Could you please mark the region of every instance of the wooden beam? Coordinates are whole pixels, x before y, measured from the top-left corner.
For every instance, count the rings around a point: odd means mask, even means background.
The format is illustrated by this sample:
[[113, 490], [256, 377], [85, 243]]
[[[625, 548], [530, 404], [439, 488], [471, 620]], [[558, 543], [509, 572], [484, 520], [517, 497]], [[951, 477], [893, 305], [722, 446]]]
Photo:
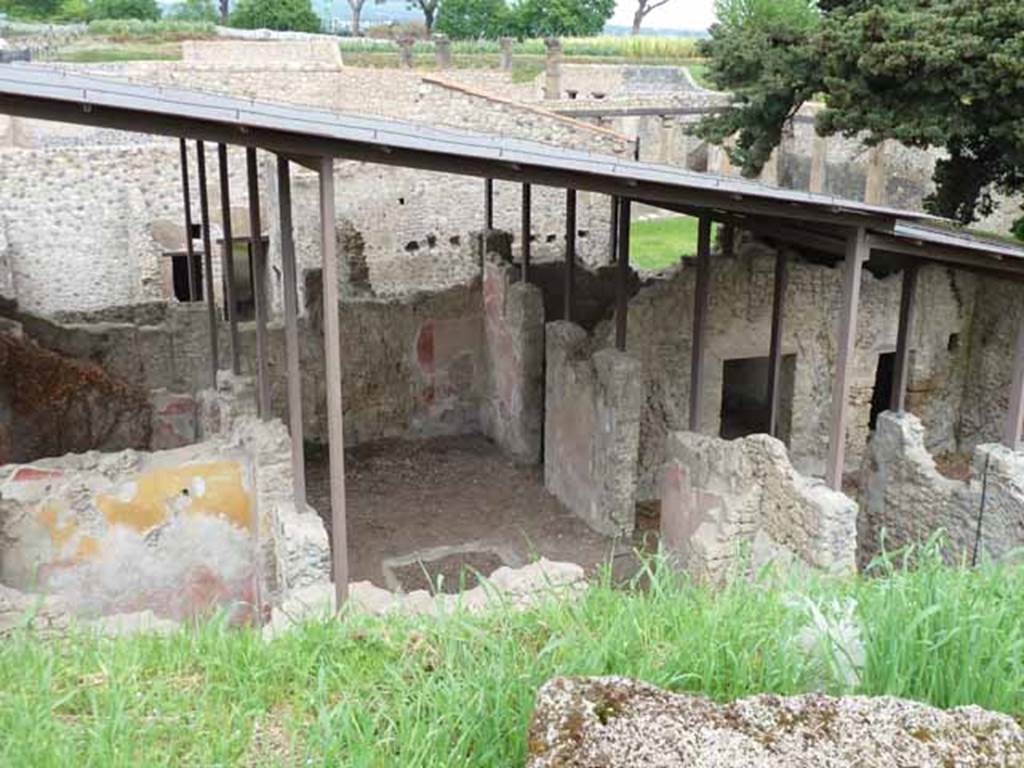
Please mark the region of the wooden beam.
[[563, 318], [571, 323], [573, 316], [574, 291], [575, 283], [576, 240], [577, 218], [577, 196], [575, 190], [569, 189], [566, 193], [566, 242], [564, 280], [564, 299]]
[[892, 382], [890, 410], [899, 413], [905, 412], [909, 373], [909, 362], [911, 336], [913, 331], [915, 294], [918, 280], [919, 266], [913, 262], [904, 268], [903, 272], [897, 343]]
[[843, 478], [847, 424], [850, 366], [853, 358], [856, 335], [862, 269], [870, 254], [865, 229], [859, 227], [848, 238], [842, 289], [842, 304], [837, 321], [837, 357], [832, 398], [832, 413], [828, 459], [826, 467], [826, 482], [833, 490], [841, 490]]
[[186, 141], [183, 137], [180, 141], [180, 155], [185, 226], [185, 245], [187, 264], [187, 282], [190, 302], [197, 300], [198, 294], [196, 279], [196, 261], [192, 236], [193, 226], [191, 206], [191, 199], [188, 169], [189, 165]]
[[268, 315], [267, 296], [267, 267], [265, 251], [263, 245], [260, 206], [257, 153], [255, 148], [246, 148], [246, 156], [250, 234], [249, 240], [253, 262], [253, 288], [255, 308], [256, 336], [256, 356], [257, 400], [261, 419], [267, 421], [272, 417], [271, 408], [271, 396], [269, 376], [269, 348], [267, 326]]
[[782, 370], [785, 303], [788, 283], [788, 256], [781, 249], [776, 256], [773, 293], [773, 308], [771, 326], [771, 336], [769, 356], [768, 385], [766, 396], [769, 412], [768, 433], [774, 437], [779, 438], [779, 423], [781, 392], [781, 376]]
[[218, 144], [218, 157], [222, 218], [222, 269], [225, 286], [225, 305], [230, 327], [231, 357], [231, 371], [238, 376], [241, 371], [240, 357], [241, 353], [238, 326], [238, 313], [235, 289], [233, 238], [232, 232], [229, 171], [226, 144]]
[[292, 447], [292, 464], [296, 510], [301, 513], [306, 505], [306, 493], [300, 359], [297, 321], [298, 311], [298, 285], [292, 215], [292, 205], [289, 160], [278, 155], [277, 162], [278, 199], [280, 212], [281, 251], [284, 302], [288, 409], [289, 424]]
[[1012, 450], [1017, 451], [1021, 450], [1021, 430], [1024, 419], [1024, 316], [1021, 317], [1017, 335], [1014, 369], [1004, 436], [1004, 445]]
[[212, 240], [210, 230], [210, 218], [206, 166], [205, 147], [203, 141], [196, 141], [202, 236], [204, 255], [204, 279], [210, 338], [210, 357], [212, 373], [212, 386], [216, 388], [219, 365], [219, 326], [215, 298], [212, 263]]
[[338, 272], [335, 224], [336, 217], [333, 160], [324, 157], [320, 172], [320, 202], [324, 332], [328, 419], [333, 575], [335, 587], [336, 606], [339, 610], [348, 597], [348, 567], [344, 443]]
[[711, 218], [703, 215], [699, 221], [698, 232], [697, 274], [696, 278], [691, 347], [691, 366], [689, 427], [691, 432], [699, 432], [704, 379], [704, 363], [706, 339], [706, 329], [709, 304], [710, 286]]
[[529, 282], [529, 276], [532, 245], [531, 241], [532, 233], [532, 189], [530, 184], [522, 184], [522, 205], [521, 214], [522, 242], [521, 246], [522, 264], [522, 278], [523, 282]]
[[631, 200], [627, 198], [619, 198], [619, 202], [617, 218], [618, 226], [617, 243], [618, 247], [617, 260], [616, 305], [615, 317], [616, 321], [616, 349], [622, 351], [626, 350], [628, 314], [628, 284], [630, 272], [630, 237], [631, 215]]

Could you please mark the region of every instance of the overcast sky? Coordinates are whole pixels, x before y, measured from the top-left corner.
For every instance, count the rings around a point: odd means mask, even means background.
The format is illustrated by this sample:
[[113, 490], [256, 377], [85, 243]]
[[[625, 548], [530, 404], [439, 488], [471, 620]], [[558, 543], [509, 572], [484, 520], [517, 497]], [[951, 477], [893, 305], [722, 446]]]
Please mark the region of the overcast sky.
[[[651, 12], [645, 20], [644, 26], [683, 29], [706, 29], [714, 20], [713, 11], [714, 0], [670, 0], [667, 4]], [[618, 0], [616, 11], [611, 23], [615, 24], [630, 25], [637, 4], [636, 0]]]

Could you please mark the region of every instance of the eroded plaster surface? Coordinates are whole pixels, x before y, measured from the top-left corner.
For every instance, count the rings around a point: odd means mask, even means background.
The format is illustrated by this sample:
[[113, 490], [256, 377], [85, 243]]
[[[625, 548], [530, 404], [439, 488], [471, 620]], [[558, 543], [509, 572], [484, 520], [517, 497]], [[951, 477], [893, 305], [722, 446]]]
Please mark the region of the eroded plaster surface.
[[680, 565], [697, 577], [717, 580], [742, 575], [747, 567], [757, 567], [767, 561], [801, 562], [829, 572], [851, 572], [855, 569], [857, 505], [852, 499], [827, 487], [822, 481], [803, 476], [793, 468], [783, 444], [767, 435], [757, 435], [730, 441], [689, 432], [674, 432], [669, 435], [667, 450], [668, 459], [662, 474], [661, 527], [664, 544], [678, 559]]

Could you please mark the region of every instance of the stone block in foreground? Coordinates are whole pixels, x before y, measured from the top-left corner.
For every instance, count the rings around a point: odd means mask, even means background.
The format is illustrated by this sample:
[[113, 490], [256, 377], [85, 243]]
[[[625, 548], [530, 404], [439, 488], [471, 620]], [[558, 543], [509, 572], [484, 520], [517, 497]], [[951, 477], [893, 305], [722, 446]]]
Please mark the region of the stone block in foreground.
[[858, 768], [1011, 766], [1024, 764], [1024, 730], [1010, 717], [971, 706], [946, 711], [915, 702], [889, 697], [833, 697], [817, 694], [788, 697], [762, 695], [720, 705], [702, 697], [670, 693], [650, 685], [622, 678], [554, 678], [541, 688], [530, 728], [528, 768], [555, 768], [611, 766], [622, 768], [685, 766], [804, 768], [854, 766]]

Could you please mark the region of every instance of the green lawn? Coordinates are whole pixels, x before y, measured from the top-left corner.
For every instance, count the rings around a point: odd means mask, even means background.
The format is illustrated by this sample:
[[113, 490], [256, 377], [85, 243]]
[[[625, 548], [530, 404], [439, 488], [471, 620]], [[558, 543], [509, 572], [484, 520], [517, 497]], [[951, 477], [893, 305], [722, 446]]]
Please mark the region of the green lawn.
[[685, 256], [695, 256], [697, 245], [697, 218], [683, 216], [634, 221], [631, 226], [630, 253], [630, 262], [638, 268], [651, 270], [665, 268], [677, 263]]
[[[267, 644], [253, 631], [228, 630], [214, 624], [166, 638], [99, 639], [89, 636], [44, 643], [20, 635], [0, 643], [0, 766], [253, 765], [378, 766], [511, 766], [524, 764], [527, 725], [537, 687], [555, 674], [625, 674], [676, 690], [698, 692], [723, 700], [759, 692], [792, 693], [816, 689], [905, 696], [945, 707], [971, 703], [1017, 715], [1024, 713], [1024, 569], [1011, 567], [949, 568], [928, 557], [917, 570], [884, 567], [873, 577], [834, 581], [812, 576], [738, 581], [719, 592], [695, 585], [653, 563], [644, 587], [616, 588], [601, 581], [574, 602], [549, 602], [526, 611], [384, 621], [350, 616], [339, 622], [312, 622]], [[818, 652], [808, 656], [800, 636], [810, 622], [809, 600], [827, 614], [846, 599], [852, 600], [864, 643], [865, 664], [859, 684], [845, 686], [833, 670], [851, 644], [821, 637]]]
[[54, 59], [58, 61], [77, 63], [94, 63], [148, 60], [179, 60], [183, 57], [180, 43], [148, 43], [112, 44], [92, 44], [65, 48], [57, 53]]

